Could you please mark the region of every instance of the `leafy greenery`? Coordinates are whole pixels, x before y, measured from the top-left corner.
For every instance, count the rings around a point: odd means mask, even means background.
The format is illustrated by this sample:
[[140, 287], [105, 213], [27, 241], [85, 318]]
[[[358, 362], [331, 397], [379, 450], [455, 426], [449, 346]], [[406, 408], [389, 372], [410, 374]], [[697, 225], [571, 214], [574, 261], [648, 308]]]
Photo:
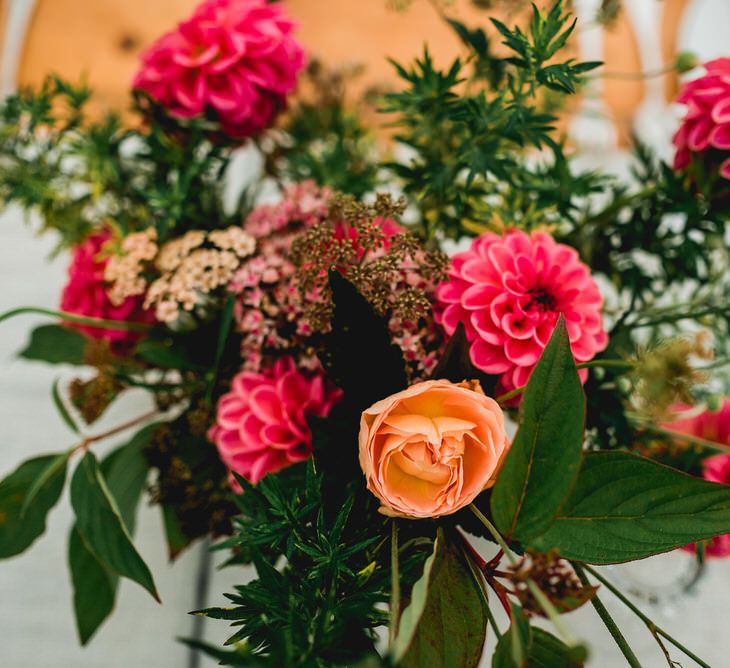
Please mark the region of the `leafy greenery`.
[[[242, 642], [257, 659], [256, 665], [289, 666], [326, 666], [350, 664], [375, 653], [375, 628], [387, 623], [388, 615], [378, 607], [388, 601], [390, 572], [378, 556], [383, 550], [384, 517], [378, 521], [373, 498], [357, 485], [349, 485], [343, 505], [332, 503], [322, 493], [322, 477], [310, 462], [292, 467], [281, 475], [265, 477], [255, 488], [242, 478], [237, 478], [245, 491], [238, 499], [243, 514], [236, 521], [236, 536], [224, 545], [241, 550], [241, 556], [253, 561], [258, 578], [228, 594], [232, 607], [212, 608], [199, 612], [213, 618], [230, 620], [238, 630], [228, 639], [229, 644]], [[405, 574], [413, 570], [414, 559], [404, 560]], [[280, 554], [285, 558], [282, 568], [275, 568]]]
[[85, 354], [88, 341], [86, 337], [77, 331], [60, 325], [44, 325], [36, 328], [32, 331], [30, 340], [26, 347], [18, 355], [25, 359], [55, 364], [64, 364], [81, 365], [85, 363]]
[[569, 648], [561, 641], [543, 629], [531, 626], [525, 612], [517, 605], [511, 604], [512, 622], [508, 631], [499, 638], [492, 662], [492, 668], [521, 668], [525, 666], [532, 668], [581, 668], [584, 664], [586, 658], [583, 648]]
[[258, 143], [265, 157], [265, 171], [276, 179], [280, 184], [311, 179], [338, 192], [350, 194], [359, 198], [375, 191], [380, 182], [377, 144], [371, 132], [365, 125], [360, 115], [352, 110], [352, 103], [346, 99], [347, 81], [357, 75], [356, 71], [346, 69], [336, 70], [328, 68], [316, 59], [307, 68], [302, 87], [311, 93], [302, 95], [288, 114], [283, 127], [283, 136], [275, 135]]
[[116, 114], [109, 114], [95, 121], [85, 111], [92, 92], [85, 85], [75, 86], [55, 76], [49, 76], [38, 91], [23, 90], [6, 98], [0, 105], [0, 204], [18, 203], [27, 211], [39, 212], [43, 229], [53, 229], [60, 234], [60, 247], [77, 243], [95, 229], [112, 223], [123, 233], [154, 226], [162, 241], [191, 229], [208, 229], [225, 225], [225, 221], [241, 221], [241, 211], [225, 212], [222, 205], [222, 177], [230, 161], [230, 151], [218, 142], [209, 141], [209, 129], [204, 122], [191, 122], [173, 132], [169, 124], [160, 119], [139, 130], [127, 128]]
[[565, 323], [561, 317], [531, 377], [521, 405], [520, 426], [507, 455], [491, 498], [491, 507], [497, 526], [506, 535], [523, 541], [540, 534], [550, 525], [572, 486], [580, 465], [584, 425], [585, 401], [571, 350]]
[[406, 668], [428, 667], [473, 666], [478, 664], [486, 638], [487, 616], [487, 602], [479, 576], [470, 564], [459, 535], [451, 532], [447, 534], [441, 528], [437, 535], [432, 556], [425, 564], [423, 577], [413, 586], [410, 605], [403, 612], [394, 646], [394, 658], [397, 664]]
[[73, 605], [78, 635], [82, 645], [87, 644], [98, 628], [114, 609], [118, 582], [118, 576], [95, 557], [85, 544], [77, 528], [74, 526], [69, 534], [68, 560], [73, 590]]
[[593, 564], [608, 564], [640, 559], [721, 534], [728, 533], [730, 528], [730, 490], [728, 486], [706, 481], [627, 452], [595, 452], [586, 455], [574, 490], [556, 517], [553, 525], [540, 537], [532, 540], [531, 544], [541, 551], [557, 548], [564, 557]]
[[[580, 85], [584, 75], [599, 63], [553, 62], [554, 56], [565, 44], [575, 26], [558, 1], [547, 14], [535, 7], [528, 33], [491, 20], [511, 54], [503, 59], [492, 54], [491, 43], [484, 30], [472, 31], [452, 19], [450, 23], [467, 46], [476, 68], [470, 76], [459, 58], [447, 69], [437, 69], [428, 51], [410, 68], [393, 63], [406, 85], [405, 91], [386, 94], [382, 111], [396, 115], [393, 124], [400, 130], [395, 138], [413, 152], [406, 164], [392, 162], [389, 166], [420, 210], [421, 226], [426, 237], [442, 234], [454, 238], [470, 233], [512, 225], [527, 227], [570, 219], [577, 213], [578, 199], [598, 190], [602, 179], [589, 174], [572, 176], [559, 143], [554, 138], [556, 116], [546, 110], [539, 94], [545, 89], [561, 94], [573, 93]], [[523, 157], [527, 148], [549, 151], [549, 158], [532, 166]]]
[[[728, 185], [698, 164], [681, 176], [638, 144], [634, 186], [591, 172], [576, 172], [558, 135], [556, 111], [597, 65], [560, 56], [576, 25], [558, 1], [547, 11], [534, 6], [529, 26], [509, 27], [497, 20], [474, 29], [445, 16], [468, 53], [440, 70], [427, 50], [412, 66], [394, 65], [406, 88], [383, 99], [407, 158], [382, 165], [366, 123], [345, 103], [344, 74], [310, 69], [316, 96], [296, 102], [280, 130], [255, 139], [265, 158], [265, 172], [280, 184], [308, 178], [362, 200], [384, 183], [404, 190], [423, 237], [430, 243], [491, 230], [544, 228], [579, 251], [582, 258], [616, 288], [607, 370], [587, 381], [588, 410], [562, 319], [523, 393], [519, 430], [494, 487], [453, 517], [419, 521], [385, 518], [363, 484], [357, 461], [358, 424], [363, 409], [408, 385], [406, 366], [386, 322], [333, 263], [313, 269], [332, 294], [335, 314], [324, 330], [320, 363], [345, 396], [326, 419], [311, 419], [313, 459], [265, 478], [256, 487], [237, 477], [244, 492], [233, 499], [226, 469], [206, 436], [217, 401], [240, 369], [240, 334], [234, 330], [234, 298], [211, 305], [209, 317], [192, 333], [153, 327], [131, 350], [119, 355], [62, 325], [37, 327], [22, 355], [25, 359], [97, 367], [98, 377], [76, 385], [71, 398], [84, 417], [95, 417], [126, 387], [150, 389], [159, 409], [183, 408], [169, 423], [151, 425], [99, 463], [86, 436], [76, 449], [27, 461], [0, 483], [0, 558], [23, 552], [44, 531], [47, 514], [59, 499], [72, 453], [84, 454], [71, 481], [71, 502], [76, 514], [68, 551], [78, 633], [85, 644], [113, 610], [120, 577], [132, 579], [157, 596], [152, 575], [132, 543], [136, 510], [151, 468], [157, 469], [150, 496], [161, 506], [171, 559], [199, 536], [225, 534], [231, 565], [253, 563], [258, 577], [229, 595], [230, 605], [196, 613], [233, 622], [230, 651], [188, 641], [227, 665], [288, 666], [474, 665], [480, 658], [490, 613], [485, 594], [489, 586], [512, 616], [511, 628], [498, 639], [493, 666], [582, 666], [583, 650], [530, 625], [527, 611], [558, 615], [550, 595], [568, 582], [566, 558], [593, 564], [636, 559], [730, 531], [730, 492], [623, 451], [582, 453], [585, 421], [590, 447], [632, 448], [639, 441], [620, 382], [638, 342], [651, 344], [689, 319], [710, 327], [725, 341], [730, 327], [727, 298]], [[43, 227], [60, 233], [60, 246], [72, 246], [91, 231], [109, 227], [120, 235], [153, 226], [161, 243], [192, 230], [239, 225], [252, 194], [244, 189], [234, 207], [223, 207], [223, 182], [234, 148], [204, 120], [174, 120], [140, 92], [135, 100], [147, 123], [133, 130], [112, 114], [97, 120], [85, 113], [91, 91], [50, 76], [37, 92], [22, 91], [0, 104], [0, 200], [39, 213]], [[463, 326], [445, 348], [433, 378], [478, 380], [489, 394], [496, 381], [472, 367]], [[509, 573], [480, 557], [459, 530], [472, 531], [477, 518], [512, 561]], [[52, 397], [70, 429], [79, 432], [56, 383]], [[382, 658], [377, 633], [388, 624], [394, 641]], [[673, 290], [686, 296], [672, 304]]]
[[[78, 633], [82, 644], [86, 644], [104, 621], [113, 612], [118, 586], [118, 574], [96, 556], [84, 541], [78, 527], [74, 526], [70, 532], [68, 550], [68, 560], [73, 588], [73, 603]], [[144, 447], [158, 425], [153, 424], [142, 429], [131, 438], [129, 442], [113, 450], [100, 464], [110, 494], [129, 533], [133, 535], [136, 522], [136, 511], [147, 479], [148, 467], [144, 455]]]
[[61, 453], [57, 455], [45, 455], [28, 460], [0, 482], [0, 558], [7, 558], [25, 551], [44, 532], [47, 514], [58, 503], [65, 481], [67, 453]]
[[71, 502], [76, 515], [76, 527], [85, 545], [100, 563], [116, 574], [134, 580], [150, 592], [155, 598], [159, 599], [151, 573], [132, 543], [129, 531], [110, 492], [94, 453], [87, 452], [79, 464], [71, 482]]

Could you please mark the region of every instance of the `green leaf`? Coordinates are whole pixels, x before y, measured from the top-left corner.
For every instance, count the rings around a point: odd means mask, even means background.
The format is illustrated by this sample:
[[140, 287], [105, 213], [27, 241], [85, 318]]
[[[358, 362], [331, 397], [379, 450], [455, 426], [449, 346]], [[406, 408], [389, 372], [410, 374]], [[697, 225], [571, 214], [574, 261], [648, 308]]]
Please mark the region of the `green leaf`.
[[136, 512], [140, 498], [145, 487], [149, 466], [144, 454], [144, 449], [149, 443], [152, 436], [159, 426], [157, 422], [144, 427], [133, 436], [128, 443], [120, 446], [108, 454], [100, 466], [106, 480], [107, 486], [115, 502], [124, 523], [130, 534], [133, 534], [136, 522]]
[[20, 511], [21, 517], [24, 518], [26, 514], [41, 491], [46, 488], [54, 486], [54, 482], [61, 478], [61, 486], [65, 480], [68, 460], [74, 451], [73, 448], [52, 457], [46, 466], [35, 479], [29, 488]]
[[540, 628], [533, 628], [529, 662], [530, 667], [541, 668], [582, 668], [588, 657], [588, 653], [585, 647], [581, 645], [571, 648], [566, 645], [556, 637]]
[[162, 341], [149, 338], [145, 338], [140, 341], [137, 346], [136, 351], [137, 356], [152, 365], [162, 368], [167, 368], [191, 370], [198, 371], [205, 370], [205, 367], [190, 360], [181, 347], [175, 345], [175, 340], [171, 339]]
[[[391, 340], [386, 320], [378, 315], [352, 282], [346, 279], [339, 271], [332, 269], [328, 276], [334, 304], [334, 312], [331, 332], [327, 337], [327, 354], [323, 356], [323, 362], [334, 381], [344, 392], [344, 405], [352, 406], [357, 415], [377, 401], [406, 388], [408, 384], [402, 352]], [[372, 373], [377, 368], [379, 373]]]
[[582, 668], [587, 657], [587, 652], [583, 646], [571, 648], [554, 636], [540, 628], [531, 627], [520, 606], [512, 604], [512, 623], [509, 630], [499, 640], [492, 659], [492, 668]]
[[163, 522], [168, 549], [168, 557], [170, 561], [175, 560], [179, 555], [193, 540], [185, 534], [177, 517], [174, 508], [167, 506], [161, 506], [163, 517]]
[[585, 412], [585, 399], [571, 350], [565, 323], [561, 315], [550, 340], [532, 374], [525, 392], [522, 406], [520, 427], [510, 448], [492, 494], [491, 507], [495, 523], [506, 536], [524, 541], [541, 534], [549, 526], [558, 510], [570, 492], [581, 462]]
[[218, 661], [217, 665], [230, 666], [261, 666], [260, 659], [252, 655], [250, 651], [246, 648], [230, 650], [225, 650], [215, 646], [193, 638], [178, 638], [178, 641], [193, 649], [201, 652], [202, 654]]
[[236, 300], [232, 294], [225, 302], [221, 316], [220, 327], [218, 332], [214, 364], [211, 373], [209, 386], [207, 396], [209, 400], [212, 397], [222, 358], [231, 329], [233, 321], [235, 305]]
[[[70, 534], [68, 556], [73, 588], [73, 603], [77, 628], [81, 643], [85, 645], [114, 609], [118, 580], [116, 573], [102, 563], [85, 544], [75, 525]], [[101, 471], [106, 479], [109, 491], [130, 534], [133, 534], [136, 521], [136, 510], [147, 479], [148, 466], [144, 454], [144, 448], [158, 425], [152, 423], [136, 433], [129, 442], [113, 450], [102, 462]]]
[[79, 427], [77, 426], [65, 404], [59, 390], [59, 378], [53, 383], [52, 390], [52, 397], [55, 406], [59, 414], [70, 430], [76, 434], [80, 433]]
[[551, 527], [541, 536], [529, 541], [529, 545], [541, 551], [557, 549], [564, 558], [594, 564], [608, 564], [640, 559], [725, 533], [730, 533], [730, 486], [705, 481], [640, 456], [620, 451], [601, 451], [586, 454], [575, 488]]
[[532, 637], [531, 629], [527, 619], [518, 605], [511, 603], [512, 622], [508, 631], [501, 636], [496, 646], [492, 661], [492, 668], [521, 668], [527, 665]]
[[151, 573], [132, 543], [131, 538], [99, 468], [96, 458], [91, 452], [87, 452], [74, 474], [71, 484], [71, 502], [76, 514], [78, 530], [85, 544], [98, 560], [118, 575], [129, 578], [144, 587], [159, 601], [158, 596]]
[[426, 604], [431, 573], [440, 545], [438, 537], [434, 543], [433, 552], [424, 563], [423, 575], [413, 584], [410, 603], [403, 611], [399, 621], [395, 620], [390, 621], [398, 624], [398, 630], [391, 653], [394, 658], [395, 663], [399, 663], [413, 641], [416, 632]]
[[80, 333], [72, 329], [59, 325], [44, 325], [32, 330], [31, 338], [25, 349], [20, 352], [19, 356], [29, 360], [42, 361], [53, 364], [62, 364], [81, 365], [85, 364], [85, 352], [88, 340]]
[[0, 482], [0, 558], [7, 558], [23, 552], [45, 531], [46, 516], [50, 510], [59, 500], [65, 481], [65, 466], [57, 469], [55, 473], [47, 477], [43, 484], [33, 491], [34, 496], [32, 504], [28, 505], [25, 515], [22, 514], [26, 499], [33, 488], [36, 480], [55, 464], [61, 455], [45, 455], [24, 462], [12, 473]]
[[118, 579], [117, 575], [104, 566], [86, 546], [75, 525], [69, 536], [68, 558], [73, 590], [73, 604], [77, 630], [81, 644], [85, 645], [114, 608]]
[[423, 576], [414, 586], [411, 603], [403, 612], [393, 651], [396, 662], [405, 668], [427, 666], [431, 668], [471, 668], [479, 663], [486, 637], [487, 605], [478, 577], [469, 564], [458, 537], [454, 534], [446, 534], [443, 529], [439, 529], [432, 555], [426, 563]]

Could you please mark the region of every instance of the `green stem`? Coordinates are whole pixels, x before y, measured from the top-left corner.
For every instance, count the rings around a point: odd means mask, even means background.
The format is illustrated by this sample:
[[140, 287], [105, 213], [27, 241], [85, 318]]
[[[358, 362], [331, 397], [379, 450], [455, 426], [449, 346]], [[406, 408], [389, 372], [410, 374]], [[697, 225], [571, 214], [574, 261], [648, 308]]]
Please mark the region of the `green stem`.
[[0, 323], [18, 315], [31, 314], [44, 315], [68, 321], [93, 327], [131, 331], [149, 331], [153, 326], [144, 323], [130, 322], [89, 317], [57, 310], [38, 307], [19, 307], [0, 314]]
[[[628, 370], [634, 368], [635, 363], [630, 361], [618, 359], [597, 359], [575, 365], [578, 370], [594, 368], [616, 368]], [[523, 385], [499, 396], [495, 400], [499, 403], [503, 403], [523, 393], [528, 385]]]
[[501, 638], [502, 634], [497, 624], [492, 611], [490, 605], [486, 605], [486, 612], [488, 621], [495, 635], [497, 642]]
[[615, 359], [597, 359], [575, 365], [577, 369], [604, 368], [615, 368], [629, 370], [635, 368], [635, 362], [627, 360]]
[[716, 369], [721, 368], [725, 366], [730, 365], [730, 358], [720, 358], [706, 365], [697, 367], [696, 368], [697, 371], [710, 371]]
[[621, 592], [609, 581], [588, 565], [584, 565], [585, 570], [587, 571], [610, 591], [644, 623], [652, 634], [658, 634], [664, 638], [703, 668], [710, 668], [710, 666], [669, 634], [657, 625], [639, 609]]
[[[608, 611], [596, 593], [591, 600], [592, 605], [615, 641], [631, 668], [642, 668], [638, 659]], [[589, 587], [591, 584], [580, 564], [573, 562], [573, 568], [584, 586]]]
[[[574, 647], [580, 644], [563, 623], [559, 612], [533, 579], [528, 578], [526, 582], [530, 591], [546, 615], [551, 621], [568, 646]], [[518, 560], [498, 530], [484, 514], [472, 503], [469, 507], [473, 513], [486, 528], [501, 548], [508, 559], [513, 566], [518, 566]]]
[[522, 394], [525, 390], [527, 386], [525, 385], [514, 389], [495, 398], [496, 403], [504, 403]]
[[399, 570], [398, 531], [398, 526], [397, 522], [394, 518], [391, 523], [391, 584], [390, 615], [389, 636], [391, 648], [395, 640], [397, 633], [400, 614], [400, 593]]
[[643, 72], [632, 72], [604, 71], [590, 77], [595, 79], [602, 78], [608, 78], [628, 80], [635, 80], [642, 81], [650, 78], [654, 78], [666, 75], [676, 71], [676, 63], [671, 63], [661, 68]]
[[631, 413], [627, 413], [627, 417], [634, 423], [645, 428], [654, 433], [661, 435], [667, 436], [675, 440], [681, 441], [715, 451], [730, 454], [730, 445], [724, 444], [688, 434], [666, 427], [658, 425], [650, 421]]
[[518, 566], [518, 561], [511, 549], [498, 530], [484, 514], [472, 503], [469, 507], [472, 512], [483, 525], [484, 525], [500, 547], [505, 555], [513, 566]]
[[686, 320], [695, 320], [708, 315], [725, 315], [729, 312], [726, 307], [711, 307], [696, 312], [668, 314], [667, 316], [644, 321], [644, 322], [639, 321], [631, 324], [632, 328], [648, 327]]

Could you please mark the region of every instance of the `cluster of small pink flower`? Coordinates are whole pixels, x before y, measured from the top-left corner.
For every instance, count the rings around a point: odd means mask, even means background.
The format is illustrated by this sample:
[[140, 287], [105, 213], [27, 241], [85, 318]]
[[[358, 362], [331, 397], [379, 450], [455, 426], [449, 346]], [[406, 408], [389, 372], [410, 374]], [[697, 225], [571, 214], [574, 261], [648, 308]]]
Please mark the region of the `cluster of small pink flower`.
[[332, 193], [328, 189], [318, 187], [312, 180], [287, 187], [279, 204], [264, 204], [253, 210], [244, 223], [244, 229], [256, 239], [258, 247], [256, 255], [244, 262], [229, 284], [229, 290], [236, 294], [235, 319], [237, 330], [244, 335], [242, 341], [243, 368], [248, 371], [260, 372], [268, 351], [277, 355], [286, 352], [296, 357], [298, 367], [316, 369], [318, 365], [316, 357], [304, 340], [312, 332], [305, 318], [302, 298], [295, 280], [296, 267], [289, 258], [292, 242], [300, 231], [323, 220], [328, 215], [328, 203]]

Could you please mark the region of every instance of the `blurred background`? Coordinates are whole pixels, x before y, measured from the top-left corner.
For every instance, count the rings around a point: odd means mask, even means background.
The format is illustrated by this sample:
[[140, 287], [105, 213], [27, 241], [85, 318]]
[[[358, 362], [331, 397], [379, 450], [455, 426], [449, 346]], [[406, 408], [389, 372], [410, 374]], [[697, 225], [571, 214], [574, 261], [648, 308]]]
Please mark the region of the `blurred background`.
[[[217, 643], [227, 635], [225, 622], [196, 623], [186, 613], [205, 602], [201, 596], [208, 578], [208, 604], [221, 604], [223, 592], [250, 577], [245, 569], [217, 571], [208, 564], [199, 545], [168, 566], [157, 508], [142, 508], [136, 541], [157, 579], [163, 602], [160, 608], [137, 586], [124, 581], [115, 614], [85, 649], [79, 648], [73, 623], [65, 550], [72, 515], [66, 499], [51, 513], [47, 534], [27, 553], [0, 565], [0, 667], [53, 665], [58, 668], [129, 667], [172, 668], [214, 665], [192, 657], [175, 636], [198, 636]], [[730, 53], [730, 0], [572, 0], [580, 22], [574, 46], [583, 60], [605, 60], [605, 76], [595, 79], [566, 113], [563, 126], [582, 161], [620, 172], [626, 171], [628, 143], [632, 133], [667, 155], [679, 112], [671, 104], [680, 83], [673, 65], [681, 52], [693, 52], [701, 62]], [[51, 71], [73, 80], [83, 78], [94, 88], [97, 111], [127, 108], [129, 86], [141, 49], [192, 11], [193, 0], [0, 0], [0, 95], [26, 85], [36, 85]], [[312, 56], [331, 66], [364, 66], [364, 73], [352, 85], [353, 101], [362, 90], [387, 88], [396, 85], [386, 55], [408, 63], [427, 43], [437, 62], [445, 62], [459, 51], [457, 40], [438, 15], [442, 10], [471, 26], [485, 24], [488, 13], [516, 21], [528, 3], [518, 0], [368, 0], [284, 0], [301, 25], [299, 35]], [[714, 666], [729, 665], [725, 610], [730, 589], [730, 561], [711, 562], [689, 592], [677, 594], [692, 577], [691, 562], [682, 554], [673, 554], [627, 569], [613, 569], [610, 574], [632, 588], [646, 611]], [[24, 317], [0, 325], [0, 475], [4, 475], [22, 459], [69, 445], [67, 432], [51, 403], [49, 387], [59, 370], [19, 360], [15, 356], [34, 321]], [[68, 258], [49, 259], [53, 238], [35, 238], [19, 210], [8, 210], [0, 219], [0, 312], [22, 304], [56, 307]], [[575, 635], [588, 639], [595, 650], [591, 666], [606, 668], [625, 664], [590, 607], [569, 616]], [[610, 607], [646, 666], [667, 665], [651, 637], [623, 609]], [[144, 398], [131, 396], [114, 406], [103, 422], [115, 425]], [[240, 170], [253, 168], [243, 158]], [[676, 656], [687, 667], [692, 661]], [[605, 22], [595, 20], [602, 10]]]

